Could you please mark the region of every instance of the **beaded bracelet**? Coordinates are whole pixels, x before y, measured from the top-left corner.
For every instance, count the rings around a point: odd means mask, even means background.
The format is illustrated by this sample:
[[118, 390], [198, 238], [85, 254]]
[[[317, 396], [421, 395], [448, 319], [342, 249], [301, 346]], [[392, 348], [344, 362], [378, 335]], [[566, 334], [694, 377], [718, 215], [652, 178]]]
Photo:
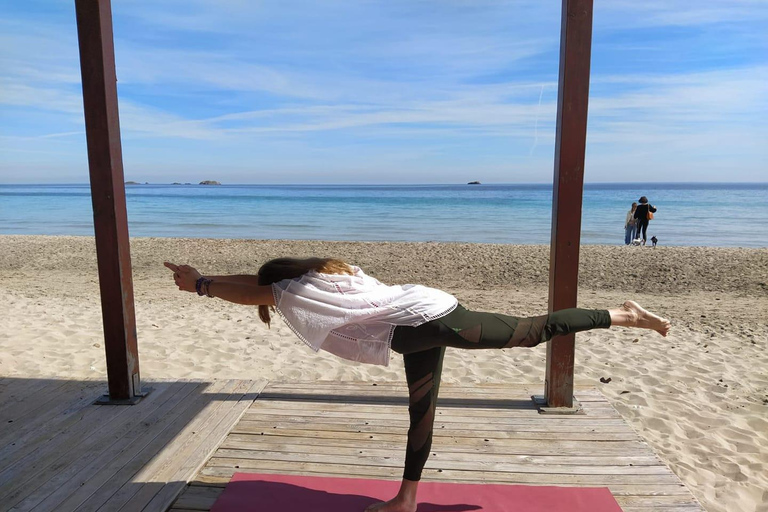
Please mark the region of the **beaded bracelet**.
[[203, 296], [204, 295], [210, 297], [214, 297], [210, 293], [209, 289], [210, 285], [213, 281], [212, 279], [207, 279], [201, 276], [196, 282], [196, 286], [195, 287], [196, 291], [199, 296]]

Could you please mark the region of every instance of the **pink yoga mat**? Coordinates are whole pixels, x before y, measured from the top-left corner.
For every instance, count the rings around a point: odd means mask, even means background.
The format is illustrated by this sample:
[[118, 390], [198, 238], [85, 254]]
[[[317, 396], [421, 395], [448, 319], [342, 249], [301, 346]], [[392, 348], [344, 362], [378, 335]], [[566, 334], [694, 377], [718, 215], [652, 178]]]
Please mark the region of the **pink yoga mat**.
[[[394, 498], [399, 486], [398, 481], [281, 475], [236, 473], [211, 510], [217, 512], [362, 512], [369, 504]], [[425, 481], [420, 484], [418, 512], [456, 512], [473, 511], [496, 512], [622, 512], [608, 488], [594, 488], [482, 484], [458, 484]]]

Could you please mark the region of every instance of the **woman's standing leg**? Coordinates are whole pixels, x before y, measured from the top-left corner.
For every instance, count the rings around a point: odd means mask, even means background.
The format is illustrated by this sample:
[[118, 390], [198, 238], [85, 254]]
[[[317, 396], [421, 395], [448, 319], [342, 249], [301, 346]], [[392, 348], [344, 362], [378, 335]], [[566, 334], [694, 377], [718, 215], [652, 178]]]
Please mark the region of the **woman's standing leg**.
[[428, 458], [431, 447], [435, 412], [445, 347], [435, 347], [427, 350], [404, 354], [404, 363], [409, 392], [409, 407], [410, 427], [408, 431], [404, 471], [400, 489], [396, 497], [389, 501], [376, 504], [367, 508], [366, 512], [415, 512], [417, 508], [416, 495], [423, 468]]

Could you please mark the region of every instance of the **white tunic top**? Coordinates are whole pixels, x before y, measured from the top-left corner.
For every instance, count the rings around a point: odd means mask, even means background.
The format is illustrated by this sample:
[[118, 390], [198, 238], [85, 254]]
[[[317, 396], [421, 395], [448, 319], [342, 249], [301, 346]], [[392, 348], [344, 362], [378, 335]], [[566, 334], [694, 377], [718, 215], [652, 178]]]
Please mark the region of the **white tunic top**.
[[354, 275], [325, 274], [311, 271], [298, 278], [274, 283], [272, 287], [277, 311], [297, 336], [314, 350], [322, 349], [349, 360], [388, 366], [391, 341], [395, 326], [417, 326], [450, 313], [457, 306], [457, 298], [440, 290], [419, 285], [386, 285], [367, 275], [358, 267], [353, 267]]

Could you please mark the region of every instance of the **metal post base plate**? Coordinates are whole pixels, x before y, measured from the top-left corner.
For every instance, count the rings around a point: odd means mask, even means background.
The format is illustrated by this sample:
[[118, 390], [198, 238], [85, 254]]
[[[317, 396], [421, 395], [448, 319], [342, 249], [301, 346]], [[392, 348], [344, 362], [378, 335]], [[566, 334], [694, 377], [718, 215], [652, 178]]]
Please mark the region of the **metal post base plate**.
[[111, 399], [109, 394], [100, 396], [94, 403], [96, 405], [133, 405], [137, 404], [146, 396], [151, 392], [152, 388], [143, 388], [140, 393], [130, 398], [126, 399]]
[[545, 395], [532, 395], [531, 398], [540, 414], [555, 415], [578, 415], [585, 414], [581, 405], [574, 397], [573, 402], [573, 407], [548, 407]]

